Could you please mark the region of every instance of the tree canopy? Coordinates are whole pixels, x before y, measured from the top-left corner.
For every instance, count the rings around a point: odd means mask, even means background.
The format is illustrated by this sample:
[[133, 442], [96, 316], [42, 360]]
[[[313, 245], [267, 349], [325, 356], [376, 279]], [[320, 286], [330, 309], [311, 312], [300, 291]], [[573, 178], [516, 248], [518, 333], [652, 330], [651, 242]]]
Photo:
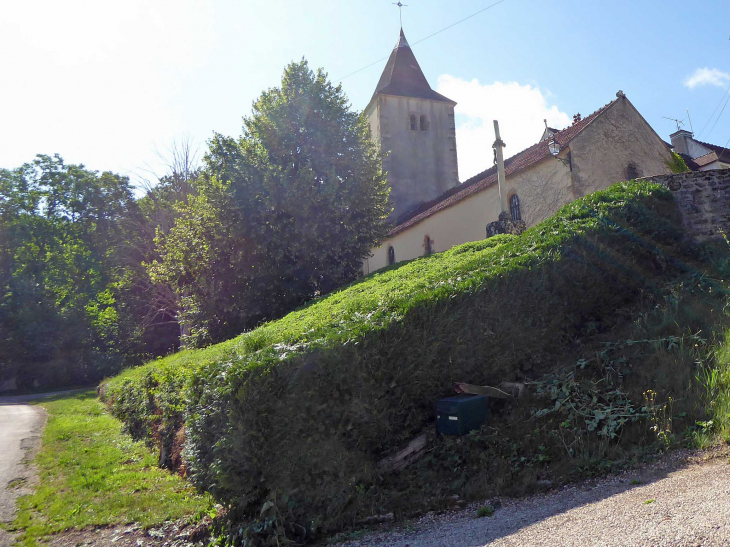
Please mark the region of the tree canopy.
[[83, 165], [66, 165], [60, 157], [40, 155], [34, 161], [14, 170], [0, 170], [0, 333], [0, 376], [7, 378], [18, 375], [22, 384], [29, 386], [82, 384], [116, 370], [129, 357], [139, 350], [133, 342], [135, 325], [121, 298], [125, 286], [124, 273], [120, 252], [128, 237], [121, 219], [136, 210], [128, 178], [106, 172], [101, 174], [85, 169]]
[[166, 354], [184, 345], [199, 345], [227, 339], [357, 278], [362, 260], [387, 232], [388, 189], [380, 154], [370, 139], [366, 120], [351, 109], [342, 88], [331, 84], [322, 70], [312, 71], [304, 59], [286, 67], [280, 86], [263, 92], [244, 121], [243, 134], [237, 139], [217, 134], [211, 139], [203, 165], [197, 163], [189, 141], [174, 144], [167, 159], [169, 171], [136, 200], [129, 178], [66, 163], [58, 156], [38, 155], [35, 160], [14, 170], [0, 169], [0, 391], [5, 379], [16, 379], [19, 387], [28, 389], [87, 384], [152, 356]]
[[251, 116], [244, 118], [243, 134], [237, 139], [217, 134], [210, 142], [202, 175], [196, 183], [197, 194], [179, 207], [179, 217], [169, 232], [158, 231], [157, 242], [161, 257], [149, 265], [152, 279], [175, 287], [183, 302], [182, 320], [188, 325], [191, 343], [198, 344], [225, 339], [266, 320], [275, 318], [317, 295], [321, 295], [358, 277], [362, 261], [387, 232], [387, 181], [379, 152], [370, 139], [366, 120], [351, 109], [341, 86], [332, 86], [323, 70], [313, 72], [304, 59], [285, 68], [280, 87], [263, 92], [254, 104]]

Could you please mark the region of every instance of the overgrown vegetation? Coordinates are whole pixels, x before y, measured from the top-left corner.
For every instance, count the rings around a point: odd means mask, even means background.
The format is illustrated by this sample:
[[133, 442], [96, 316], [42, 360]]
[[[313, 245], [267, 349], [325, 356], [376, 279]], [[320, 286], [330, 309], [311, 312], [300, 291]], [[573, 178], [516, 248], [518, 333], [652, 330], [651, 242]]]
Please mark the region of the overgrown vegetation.
[[[103, 386], [105, 401], [136, 435], [161, 446], [163, 454], [174, 454], [184, 432], [184, 461], [191, 480], [232, 507], [231, 516], [251, 523], [250, 527], [231, 526], [231, 541], [252, 546], [268, 537], [303, 539], [351, 525], [366, 517], [394, 511], [401, 515], [448, 505], [455, 493], [466, 499], [481, 499], [496, 494], [522, 494], [571, 478], [590, 475], [643, 458], [685, 439], [683, 433], [707, 416], [705, 388], [696, 380], [709, 369], [717, 329], [726, 323], [726, 294], [720, 277], [728, 252], [719, 247], [706, 251], [685, 240], [677, 208], [669, 191], [654, 184], [622, 183], [569, 204], [552, 217], [519, 236], [500, 236], [382, 270], [284, 317], [230, 341], [202, 350], [182, 352], [120, 375]], [[453, 381], [494, 385], [505, 380], [526, 382], [526, 397], [493, 409], [490, 423], [465, 438], [435, 436], [433, 402], [452, 393]], [[400, 473], [384, 473], [376, 463], [425, 430], [430, 436], [429, 454]]]
[[703, 398], [708, 402], [709, 414], [703, 421], [698, 421], [688, 432], [693, 443], [702, 446], [709, 444], [713, 439], [715, 433], [724, 441], [730, 443], [730, 330], [725, 335], [724, 341], [716, 350], [712, 366], [707, 366], [698, 371], [697, 380], [704, 391]]
[[668, 168], [674, 173], [682, 173], [690, 171], [690, 170], [683, 158], [676, 152], [672, 151], [671, 154], [671, 159], [665, 161]]
[[121, 433], [120, 423], [107, 413], [93, 391], [74, 395], [65, 395], [42, 403], [49, 416], [42, 438], [42, 448], [35, 462], [39, 470], [39, 481], [34, 494], [19, 498], [19, 511], [12, 528], [22, 531], [19, 544], [33, 546], [43, 537], [70, 529], [115, 524], [136, 523], [149, 527], [169, 520], [196, 515], [211, 508], [211, 500], [199, 494], [183, 479], [157, 468], [156, 456], [142, 444]]
[[231, 338], [267, 320], [278, 318], [317, 295], [325, 294], [357, 278], [363, 260], [387, 232], [388, 188], [379, 151], [370, 138], [367, 120], [351, 109], [341, 86], [332, 86], [323, 70], [312, 72], [305, 60], [286, 66], [280, 87], [267, 90], [254, 102], [252, 115], [244, 118], [244, 133], [239, 139], [216, 135], [210, 140], [201, 177], [195, 182], [196, 195], [177, 207], [178, 217], [169, 231], [159, 230], [156, 241], [159, 257], [149, 265], [152, 280], [172, 288], [181, 302], [176, 312], [186, 329], [183, 341], [187, 347], [197, 347]]

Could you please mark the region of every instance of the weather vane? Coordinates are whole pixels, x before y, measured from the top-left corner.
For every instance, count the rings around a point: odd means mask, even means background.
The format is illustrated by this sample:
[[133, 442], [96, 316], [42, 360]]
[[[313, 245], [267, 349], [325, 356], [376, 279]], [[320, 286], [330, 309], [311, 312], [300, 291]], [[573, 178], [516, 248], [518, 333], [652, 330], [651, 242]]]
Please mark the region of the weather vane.
[[391, 3], [399, 8], [400, 20], [400, 25], [402, 29], [402, 7], [408, 7], [408, 5], [403, 4], [399, 1], [396, 3]]

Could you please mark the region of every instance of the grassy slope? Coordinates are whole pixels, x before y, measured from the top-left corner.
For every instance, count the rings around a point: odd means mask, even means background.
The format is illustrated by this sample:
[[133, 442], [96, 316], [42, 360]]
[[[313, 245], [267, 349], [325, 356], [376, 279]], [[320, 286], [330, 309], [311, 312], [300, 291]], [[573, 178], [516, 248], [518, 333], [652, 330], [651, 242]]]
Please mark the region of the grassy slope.
[[[552, 416], [530, 423], [530, 416], [544, 401], [528, 403], [493, 420], [501, 435], [480, 437], [468, 451], [437, 438], [433, 458], [405, 474], [410, 481], [380, 477], [374, 466], [378, 459], [433, 423], [432, 401], [449, 394], [453, 380], [495, 384], [502, 380], [533, 379], [584, 359], [597, 385], [623, 386], [638, 409], [644, 389], [654, 389], [661, 400], [682, 395], [676, 408], [693, 411], [688, 389], [701, 340], [685, 347], [683, 335], [708, 328], [720, 309], [713, 295], [701, 301], [712, 288], [705, 284], [700, 256], [687, 254], [678, 213], [669, 192], [655, 185], [622, 183], [577, 201], [519, 237], [504, 236], [462, 246], [375, 273], [323, 299], [228, 342], [202, 350], [182, 352], [121, 374], [104, 385], [106, 401], [136, 435], [172, 448], [175, 433], [185, 420], [186, 456], [193, 479], [224, 500], [253, 513], [274, 491], [290, 499], [288, 511], [294, 520], [309, 519], [307, 525], [335, 528], [414, 497], [407, 482], [420, 481], [420, 490], [438, 496], [466, 490], [474, 497], [490, 492], [490, 485], [508, 485], [516, 477], [546, 475], [561, 461], [572, 469], [587, 469], [619, 444], [596, 436], [568, 439], [579, 451], [563, 450], [567, 440], [558, 438]], [[622, 435], [619, 441], [648, 443], [645, 429], [641, 436]], [[636, 345], [631, 338], [659, 340]]]
[[158, 469], [155, 455], [142, 444], [121, 433], [121, 424], [107, 413], [93, 391], [81, 394], [65, 396], [41, 404], [50, 415], [42, 439], [42, 448], [35, 461], [40, 473], [40, 480], [35, 493], [19, 499], [19, 511], [13, 527], [23, 532], [19, 543], [33, 546], [39, 538], [73, 528], [135, 522], [148, 526], [187, 516], [208, 508], [209, 502], [181, 478]]

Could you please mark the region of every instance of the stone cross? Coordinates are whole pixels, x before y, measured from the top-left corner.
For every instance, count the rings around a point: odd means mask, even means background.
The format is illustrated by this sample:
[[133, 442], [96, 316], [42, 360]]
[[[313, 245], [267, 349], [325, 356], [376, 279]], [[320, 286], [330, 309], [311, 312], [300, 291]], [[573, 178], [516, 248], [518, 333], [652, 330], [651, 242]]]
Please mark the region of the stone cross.
[[495, 152], [498, 174], [498, 185], [500, 200], [501, 213], [506, 214], [509, 210], [505, 186], [505, 170], [503, 158], [503, 149], [506, 145], [501, 139], [499, 129], [498, 121], [494, 120], [495, 139], [496, 139], [493, 145]]

